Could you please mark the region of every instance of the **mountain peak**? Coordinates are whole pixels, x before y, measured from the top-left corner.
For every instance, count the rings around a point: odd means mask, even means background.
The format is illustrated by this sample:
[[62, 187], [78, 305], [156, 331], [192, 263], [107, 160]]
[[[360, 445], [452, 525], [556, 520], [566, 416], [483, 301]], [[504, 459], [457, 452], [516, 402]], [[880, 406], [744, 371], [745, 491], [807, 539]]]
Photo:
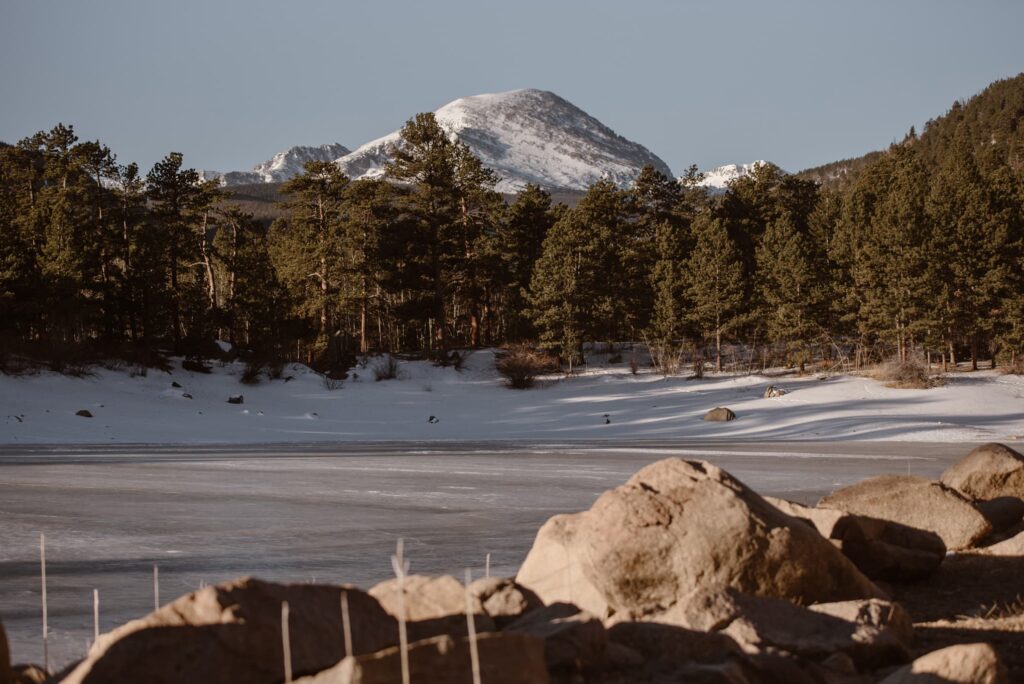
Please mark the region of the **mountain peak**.
[[332, 161], [349, 153], [349, 149], [338, 143], [333, 143], [316, 146], [294, 146], [276, 154], [272, 158], [255, 165], [251, 171], [235, 171], [223, 173], [205, 170], [202, 174], [205, 179], [219, 179], [222, 185], [233, 185], [280, 182], [285, 181], [302, 172], [305, 163], [309, 161]]
[[724, 193], [727, 189], [730, 182], [739, 178], [750, 176], [762, 166], [773, 164], [767, 160], [758, 160], [747, 163], [730, 163], [703, 172], [704, 178], [698, 185], [706, 188], [713, 194]]
[[[672, 174], [664, 162], [640, 144], [627, 140], [576, 106], [551, 91], [528, 88], [469, 96], [452, 101], [435, 111], [437, 121], [451, 137], [462, 141], [490, 168], [499, 175], [498, 191], [515, 192], [532, 183], [553, 190], [583, 190], [597, 180], [605, 179], [624, 187], [629, 185], [647, 163], [668, 176]], [[391, 146], [401, 141], [397, 131], [364, 145], [337, 161], [342, 169], [353, 178], [382, 177]]]

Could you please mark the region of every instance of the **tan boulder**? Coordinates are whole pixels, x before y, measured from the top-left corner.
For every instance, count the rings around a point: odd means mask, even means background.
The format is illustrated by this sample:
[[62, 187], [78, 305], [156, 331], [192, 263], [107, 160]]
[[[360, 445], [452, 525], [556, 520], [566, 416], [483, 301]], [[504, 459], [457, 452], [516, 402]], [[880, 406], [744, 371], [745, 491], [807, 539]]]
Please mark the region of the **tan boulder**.
[[[546, 684], [549, 680], [544, 658], [544, 649], [541, 640], [525, 634], [489, 633], [479, 635], [476, 640], [481, 681], [490, 684]], [[408, 654], [410, 681], [434, 684], [465, 684], [473, 681], [471, 652], [468, 638], [454, 639], [446, 634], [410, 644]], [[296, 680], [296, 684], [394, 684], [402, 681], [401, 656], [399, 647], [393, 647], [376, 653], [346, 658], [333, 667], [317, 674]]]
[[[830, 608], [822, 605], [818, 610], [808, 609], [780, 599], [747, 595], [732, 589], [699, 591], [687, 602], [651, 618], [658, 622], [680, 625], [692, 629], [723, 634], [735, 640], [745, 652], [752, 654], [772, 653], [781, 651], [815, 662], [822, 662], [836, 652], [847, 654], [861, 671], [906, 662], [909, 658], [907, 647], [897, 629], [889, 626], [883, 613], [876, 621], [870, 609], [861, 611], [849, 606]], [[861, 617], [863, 621], [853, 621], [831, 614], [829, 610]], [[895, 611], [898, 607], [891, 603], [878, 601], [879, 606]]]
[[882, 630], [889, 630], [908, 649], [913, 643], [913, 621], [906, 611], [898, 603], [874, 599], [816, 604], [808, 606], [808, 610], [828, 615], [859, 625], [863, 625]]
[[[411, 575], [404, 579], [404, 602], [409, 638], [417, 641], [440, 635], [466, 636], [468, 632], [466, 613], [466, 587], [450, 574], [436, 577]], [[399, 584], [397, 579], [391, 579], [373, 586], [368, 593], [379, 601], [381, 606], [393, 617], [398, 618], [400, 611]], [[479, 598], [471, 595], [474, 624], [478, 633], [495, 631], [495, 625], [485, 612]]]
[[721, 663], [731, 658], [742, 656], [743, 652], [735, 640], [724, 634], [694, 630], [676, 625], [654, 622], [625, 621], [612, 624], [608, 629], [608, 639], [612, 642], [624, 645], [640, 653], [648, 661], [663, 660], [672, 662]]
[[945, 484], [958, 490], [973, 499], [984, 500], [1006, 496], [1010, 496], [1024, 499], [1024, 455], [1002, 444], [988, 443], [974, 449], [964, 458], [951, 466], [941, 475], [940, 480]]
[[1005, 684], [1008, 680], [1007, 672], [994, 649], [986, 643], [956, 645], [926, 654], [894, 672], [882, 680], [880, 684]]
[[470, 584], [469, 591], [480, 603], [484, 612], [491, 618], [499, 629], [512, 622], [529, 612], [543, 607], [543, 602], [530, 590], [518, 584], [511, 578], [488, 577], [479, 579]]
[[892, 521], [910, 527], [933, 532], [939, 536], [949, 550], [958, 550], [971, 547], [992, 531], [991, 525], [970, 501], [957, 491], [939, 482], [916, 476], [900, 475], [887, 475], [869, 479], [836, 491], [820, 500], [818, 507], [842, 510], [850, 513]]
[[1024, 531], [1015, 536], [980, 550], [987, 554], [1000, 556], [1019, 557], [1024, 557]]
[[372, 597], [353, 587], [275, 584], [248, 578], [205, 588], [180, 598], [143, 617], [102, 635], [85, 658], [60, 680], [65, 684], [107, 681], [134, 681], [155, 684], [178, 682], [214, 684], [279, 683], [284, 677], [281, 626], [282, 602], [288, 601], [290, 609], [289, 627], [292, 665], [295, 676], [316, 673], [334, 664], [345, 655], [340, 605], [342, 590], [347, 591], [354, 653], [373, 653], [398, 642], [397, 624]]
[[604, 493], [587, 512], [553, 517], [541, 529], [515, 580], [534, 591], [545, 602], [571, 602], [602, 618], [613, 614], [637, 617], [666, 610], [702, 587], [733, 587], [747, 593], [798, 600], [805, 603], [882, 596], [882, 592], [815, 530], [776, 509], [739, 481], [710, 463], [667, 458], [644, 468], [622, 486]]
[[504, 629], [502, 633], [521, 633], [531, 635], [543, 640], [545, 659], [549, 670], [556, 671], [570, 670], [575, 671], [584, 671], [602, 668], [606, 664], [608, 643], [606, 631], [600, 620], [572, 604], [556, 603], [527, 614]]
[[869, 578], [888, 581], [915, 580], [932, 574], [941, 564], [947, 550], [940, 537], [933, 532], [912, 528], [895, 522], [824, 508], [814, 508], [772, 497], [764, 497], [767, 501], [784, 512], [815, 527], [821, 535], [830, 540]]

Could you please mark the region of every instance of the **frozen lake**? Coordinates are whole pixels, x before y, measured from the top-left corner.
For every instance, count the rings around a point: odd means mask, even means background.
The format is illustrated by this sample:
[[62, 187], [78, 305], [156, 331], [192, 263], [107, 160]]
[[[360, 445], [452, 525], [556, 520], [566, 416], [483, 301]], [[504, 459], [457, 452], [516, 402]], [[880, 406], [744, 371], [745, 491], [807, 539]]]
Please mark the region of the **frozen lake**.
[[644, 442], [403, 443], [218, 447], [119, 446], [115, 447], [0, 447], [0, 611], [15, 662], [42, 661], [38, 541], [40, 532], [46, 533], [51, 662], [61, 666], [84, 654], [92, 633], [92, 589], [99, 589], [102, 631], [152, 610], [152, 565], [159, 564], [161, 597], [165, 602], [200, 586], [247, 574], [280, 581], [351, 582], [367, 588], [387, 576], [396, 539], [404, 536], [412, 573], [461, 575], [467, 566], [482, 574], [485, 555], [490, 552], [494, 574], [513, 574], [529, 549], [537, 528], [552, 514], [586, 509], [601, 492], [622, 483], [641, 466], [664, 457], [708, 458], [760, 492], [812, 503], [830, 490], [876, 474], [909, 472], [934, 477], [974, 445], [897, 442]]

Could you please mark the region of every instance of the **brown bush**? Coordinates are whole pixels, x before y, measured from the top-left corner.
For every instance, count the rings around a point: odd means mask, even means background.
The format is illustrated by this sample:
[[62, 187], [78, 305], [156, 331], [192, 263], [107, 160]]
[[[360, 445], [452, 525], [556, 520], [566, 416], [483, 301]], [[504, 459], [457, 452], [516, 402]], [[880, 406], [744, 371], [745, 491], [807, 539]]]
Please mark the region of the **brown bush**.
[[498, 357], [495, 364], [498, 372], [507, 380], [509, 387], [516, 389], [528, 389], [534, 385], [537, 376], [545, 373], [557, 371], [560, 367], [557, 358], [544, 352], [532, 349], [524, 345], [517, 345], [510, 348]]
[[928, 367], [920, 358], [912, 356], [902, 361], [897, 358], [892, 359], [875, 367], [872, 374], [875, 379], [885, 383], [889, 387], [904, 389], [927, 389], [939, 384], [931, 378]]

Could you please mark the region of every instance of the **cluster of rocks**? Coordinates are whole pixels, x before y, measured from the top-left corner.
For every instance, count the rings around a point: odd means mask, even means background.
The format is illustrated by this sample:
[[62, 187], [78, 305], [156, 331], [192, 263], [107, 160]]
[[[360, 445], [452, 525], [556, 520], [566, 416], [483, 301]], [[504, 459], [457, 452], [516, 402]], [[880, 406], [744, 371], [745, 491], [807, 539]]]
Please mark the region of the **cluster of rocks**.
[[[761, 496], [710, 462], [667, 459], [644, 467], [623, 485], [602, 494], [588, 511], [552, 517], [542, 528], [515, 578], [484, 578], [465, 586], [453, 577], [411, 577], [383, 582], [365, 592], [353, 586], [283, 585], [247, 579], [201, 589], [100, 637], [86, 657], [50, 679], [68, 684], [130, 681], [276, 684], [285, 680], [280, 606], [289, 603], [290, 662], [295, 681], [310, 684], [369, 684], [403, 681], [398, 619], [404, 617], [408, 639], [406, 655], [411, 682], [473, 682], [474, 648], [481, 682], [578, 682], [867, 683], [949, 682], [999, 684], [1009, 677], [998, 651], [986, 643], [961, 643], [925, 653], [916, 648], [913, 617], [894, 600], [894, 587], [923, 580], [941, 569], [949, 551], [1024, 557], [1024, 457], [1003, 445], [981, 446], [934, 481], [910, 476], [880, 476], [834, 492], [813, 507]], [[6, 660], [6, 646], [0, 638], [0, 684], [16, 681]], [[345, 597], [351, 627], [347, 639], [340, 604]]]

